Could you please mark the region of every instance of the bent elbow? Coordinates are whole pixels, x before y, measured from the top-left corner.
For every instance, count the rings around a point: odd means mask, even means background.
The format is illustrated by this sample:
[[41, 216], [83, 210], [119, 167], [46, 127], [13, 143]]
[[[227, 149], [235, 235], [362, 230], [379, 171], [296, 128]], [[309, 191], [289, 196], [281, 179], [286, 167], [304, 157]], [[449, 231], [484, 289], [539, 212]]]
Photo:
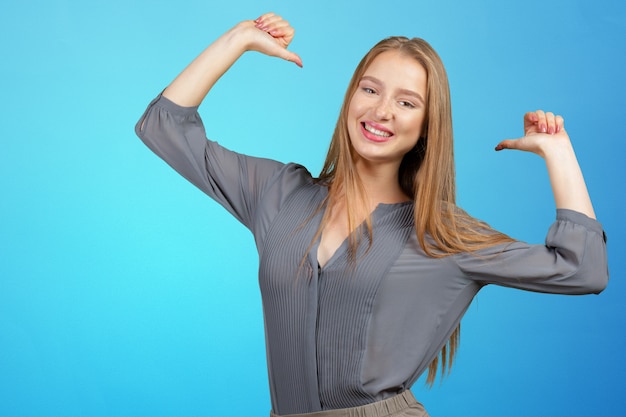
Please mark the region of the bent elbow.
[[595, 294], [599, 294], [603, 291], [605, 290], [608, 285], [609, 278], [608, 275], [608, 270], [606, 274], [602, 274], [599, 278], [595, 279], [591, 288], [591, 293]]
[[585, 275], [586, 278], [580, 282], [576, 292], [581, 295], [590, 294], [599, 294], [606, 289], [609, 279], [608, 270], [604, 272], [600, 271], [593, 273], [589, 273]]
[[594, 257], [588, 257], [595, 261], [588, 263], [584, 276], [588, 277], [587, 279], [589, 287], [589, 293], [598, 294], [605, 290], [608, 285], [609, 279], [609, 272], [607, 254], [605, 249]]

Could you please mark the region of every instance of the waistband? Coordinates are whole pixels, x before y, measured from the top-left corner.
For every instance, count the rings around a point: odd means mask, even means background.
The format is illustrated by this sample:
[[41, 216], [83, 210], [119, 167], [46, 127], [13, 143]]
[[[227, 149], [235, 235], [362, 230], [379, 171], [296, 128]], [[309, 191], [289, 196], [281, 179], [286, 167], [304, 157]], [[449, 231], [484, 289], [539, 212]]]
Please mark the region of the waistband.
[[[429, 417], [421, 403], [417, 402], [411, 391], [407, 390], [402, 393], [384, 400], [379, 401], [362, 406], [356, 407], [322, 411], [300, 414], [291, 414], [287, 417], [388, 417], [393, 416], [405, 410], [411, 408], [419, 413], [410, 415]], [[270, 411], [270, 417], [281, 417], [281, 416]], [[423, 413], [419, 414], [420, 410]]]

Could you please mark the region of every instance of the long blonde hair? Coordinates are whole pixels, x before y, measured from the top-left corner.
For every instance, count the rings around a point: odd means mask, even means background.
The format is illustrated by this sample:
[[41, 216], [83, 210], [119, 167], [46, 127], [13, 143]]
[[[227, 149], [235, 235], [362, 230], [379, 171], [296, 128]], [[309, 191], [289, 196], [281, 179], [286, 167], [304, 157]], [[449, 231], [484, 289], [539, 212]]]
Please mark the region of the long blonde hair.
[[[352, 98], [364, 73], [375, 58], [383, 52], [393, 50], [415, 59], [427, 72], [426, 112], [421, 135], [414, 149], [405, 155], [399, 169], [399, 184], [405, 194], [414, 200], [414, 219], [417, 238], [424, 251], [431, 257], [443, 257], [462, 252], [469, 252], [499, 244], [513, 241], [510, 237], [495, 231], [486, 224], [470, 216], [456, 206], [456, 193], [450, 92], [447, 75], [442, 61], [437, 53], [427, 42], [420, 38], [390, 37], [379, 42], [366, 54], [358, 65], [348, 86], [326, 159], [318, 180], [330, 186], [328, 196], [322, 204], [330, 208], [340, 198], [345, 200], [349, 230], [353, 231], [364, 217], [367, 231], [371, 237], [371, 220], [367, 210], [365, 190], [356, 170], [354, 162], [355, 152], [350, 141], [347, 124], [348, 109]], [[429, 366], [427, 384], [432, 385], [436, 377], [439, 362], [441, 362], [441, 373], [449, 371], [460, 341], [460, 324]], [[350, 253], [355, 255], [361, 233], [352, 233], [350, 237]], [[318, 239], [329, 220], [331, 210], [326, 210], [314, 240]]]

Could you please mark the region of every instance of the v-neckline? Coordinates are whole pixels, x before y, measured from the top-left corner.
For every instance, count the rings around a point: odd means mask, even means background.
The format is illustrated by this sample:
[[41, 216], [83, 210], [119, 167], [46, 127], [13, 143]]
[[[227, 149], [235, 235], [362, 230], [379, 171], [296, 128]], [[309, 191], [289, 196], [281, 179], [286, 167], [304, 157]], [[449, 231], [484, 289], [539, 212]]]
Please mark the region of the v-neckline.
[[[323, 234], [323, 230], [318, 238], [312, 251], [311, 251], [314, 256], [314, 260], [317, 267], [318, 271], [324, 270], [337, 261], [335, 260], [347, 252], [347, 247], [349, 244], [349, 239], [353, 234], [358, 232], [362, 233], [363, 228], [365, 221], [364, 219], [354, 230], [347, 234], [347, 235], [328, 258], [324, 264], [319, 262], [319, 250]], [[412, 203], [411, 201], [404, 201], [406, 202], [392, 203], [380, 203], [374, 208], [370, 214], [372, 222], [372, 226], [374, 227], [375, 222], [378, 221], [392, 210]], [[320, 215], [323, 217], [323, 211]]]

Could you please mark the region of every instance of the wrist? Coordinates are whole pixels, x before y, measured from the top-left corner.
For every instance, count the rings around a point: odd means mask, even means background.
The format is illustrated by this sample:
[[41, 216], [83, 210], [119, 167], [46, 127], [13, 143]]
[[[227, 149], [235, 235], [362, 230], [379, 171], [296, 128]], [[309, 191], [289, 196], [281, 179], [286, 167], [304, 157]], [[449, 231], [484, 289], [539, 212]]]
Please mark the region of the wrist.
[[546, 160], [547, 164], [552, 162], [561, 164], [568, 161], [576, 162], [576, 158], [574, 150], [569, 138], [565, 137], [566, 138], [550, 138], [544, 142], [544, 146], [541, 147], [541, 156]]
[[253, 49], [254, 30], [255, 31], [259, 30], [254, 27], [254, 22], [250, 20], [246, 20], [237, 24], [224, 34], [225, 39], [228, 44], [228, 48], [232, 51], [236, 51], [240, 54], [242, 54]]

